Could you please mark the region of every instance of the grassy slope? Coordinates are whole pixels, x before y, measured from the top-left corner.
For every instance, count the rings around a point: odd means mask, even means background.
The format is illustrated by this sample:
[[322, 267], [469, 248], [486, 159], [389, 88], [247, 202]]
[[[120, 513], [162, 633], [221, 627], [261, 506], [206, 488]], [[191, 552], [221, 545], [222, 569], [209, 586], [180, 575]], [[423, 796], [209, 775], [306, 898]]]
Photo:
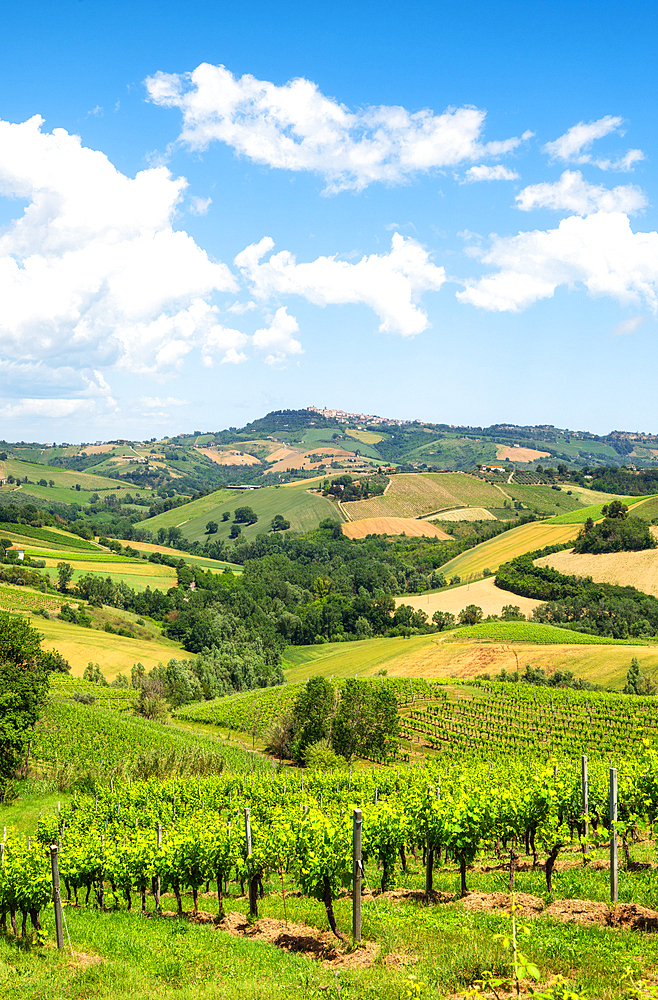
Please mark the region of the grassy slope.
[[[594, 522], [604, 517], [601, 509], [617, 497], [612, 497], [603, 502], [583, 508], [551, 518], [550, 523], [555, 524], [583, 524], [590, 516]], [[622, 496], [617, 498], [622, 500], [634, 514], [636, 506], [642, 507], [646, 501], [654, 500], [654, 496], [644, 497], [626, 497]]]
[[184, 536], [190, 540], [204, 540], [208, 537], [205, 533], [206, 522], [213, 520], [219, 524], [219, 530], [212, 538], [227, 540], [233, 521], [222, 522], [221, 517], [224, 511], [234, 512], [237, 507], [250, 506], [258, 516], [258, 522], [250, 526], [242, 526], [242, 536], [249, 541], [259, 534], [269, 530], [271, 520], [275, 514], [281, 514], [291, 522], [291, 530], [302, 532], [312, 530], [327, 516], [339, 520], [340, 516], [334, 504], [327, 499], [308, 492], [309, 487], [320, 480], [307, 480], [278, 487], [267, 487], [257, 490], [220, 490], [176, 510], [167, 512], [142, 522], [141, 527], [156, 532], [161, 527], [180, 526]]
[[160, 663], [173, 658], [185, 658], [189, 655], [177, 643], [160, 637], [150, 641], [129, 638], [75, 625], [54, 619], [30, 618], [30, 624], [45, 637], [42, 644], [44, 649], [57, 649], [72, 665], [72, 676], [81, 677], [89, 661], [98, 662], [107, 679], [112, 680], [119, 672], [129, 674], [133, 664], [141, 661], [148, 670]]
[[504, 668], [512, 671], [529, 663], [550, 672], [556, 669], [570, 669], [576, 675], [591, 681], [621, 689], [624, 685], [631, 658], [637, 656], [645, 672], [658, 671], [658, 646], [639, 645], [635, 646], [579, 643], [569, 636], [570, 642], [563, 644], [543, 644], [519, 641], [511, 644], [508, 638], [497, 642], [493, 639], [460, 639], [458, 632], [450, 642], [441, 634], [403, 638], [365, 640], [351, 643], [329, 643], [317, 646], [288, 647], [285, 656], [289, 665], [285, 672], [286, 680], [294, 682], [316, 675], [329, 677], [372, 676], [382, 669], [387, 670], [389, 676], [404, 677], [409, 676], [430, 678], [450, 677], [469, 678], [484, 672], [494, 675]]
[[593, 554], [586, 553], [578, 554], [571, 550], [555, 553], [537, 560], [540, 565], [548, 565], [567, 575], [589, 576], [597, 582], [604, 582], [622, 586], [633, 586], [647, 594], [658, 597], [658, 549], [648, 549], [637, 551]]
[[441, 567], [441, 571], [448, 579], [457, 574], [464, 580], [469, 576], [474, 577], [481, 576], [485, 567], [494, 572], [503, 563], [521, 554], [550, 545], [559, 544], [574, 539], [578, 532], [578, 525], [557, 525], [545, 522], [533, 522], [508, 531], [475, 547], [457, 556]]
[[[69, 488], [79, 482], [81, 488], [93, 491], [98, 491], [102, 489], [116, 489], [118, 483], [114, 480], [92, 474], [86, 471], [80, 472], [61, 469], [57, 467], [9, 459], [3, 463], [7, 475], [20, 476], [21, 479], [25, 477], [36, 482], [40, 479], [53, 480], [56, 488], [60, 487]], [[46, 487], [44, 495], [50, 495], [56, 491]], [[71, 502], [70, 489], [67, 493], [68, 502]]]

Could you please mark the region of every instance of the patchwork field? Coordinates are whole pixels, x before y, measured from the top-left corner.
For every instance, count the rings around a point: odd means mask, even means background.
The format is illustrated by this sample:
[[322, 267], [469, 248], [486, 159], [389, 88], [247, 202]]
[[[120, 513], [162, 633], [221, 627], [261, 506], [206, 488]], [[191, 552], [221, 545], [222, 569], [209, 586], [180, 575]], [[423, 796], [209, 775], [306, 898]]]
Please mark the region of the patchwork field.
[[504, 606], [511, 605], [519, 607], [522, 613], [529, 617], [535, 607], [539, 605], [540, 601], [511, 594], [495, 586], [494, 578], [490, 577], [473, 583], [445, 590], [435, 593], [416, 596], [403, 596], [396, 598], [396, 605], [404, 604], [425, 612], [430, 620], [435, 611], [449, 612], [456, 615], [469, 604], [473, 604], [481, 608], [485, 617], [489, 615], [500, 615]]
[[[56, 487], [74, 488], [77, 482], [83, 490], [98, 491], [105, 489], [116, 489], [118, 484], [116, 480], [86, 472], [71, 471], [41, 464], [11, 459], [4, 461], [6, 475], [11, 475], [22, 478], [26, 477], [37, 484], [40, 479], [52, 480]], [[70, 502], [71, 496], [66, 497]]]
[[342, 525], [343, 534], [350, 538], [364, 538], [370, 534], [404, 535], [415, 537], [426, 536], [448, 540], [451, 536], [436, 526], [427, 521], [411, 518], [381, 517], [383, 518], [368, 518], [361, 520], [349, 522]]
[[[211, 537], [228, 541], [234, 512], [237, 507], [250, 506], [259, 518], [254, 525], [242, 525], [241, 537], [248, 540], [270, 530], [270, 523], [275, 514], [280, 514], [290, 521], [292, 531], [309, 531], [315, 529], [322, 520], [329, 517], [336, 521], [341, 521], [341, 514], [334, 503], [318, 494], [309, 492], [309, 488], [322, 481], [313, 479], [279, 486], [266, 487], [256, 490], [221, 490], [179, 508], [146, 520], [141, 525], [155, 533], [159, 527], [180, 526], [184, 536], [191, 541], [207, 539], [206, 525], [210, 520], [218, 523], [218, 532]], [[222, 522], [222, 513], [230, 511], [230, 519]]]
[[310, 450], [303, 452], [290, 452], [278, 461], [274, 461], [274, 454], [269, 457], [269, 461], [273, 463], [266, 472], [274, 474], [285, 472], [289, 470], [315, 470], [321, 465], [329, 465], [334, 461], [347, 461], [355, 458], [351, 452], [339, 447], [330, 447], [320, 444]]
[[144, 590], [148, 587], [166, 590], [176, 585], [177, 579], [176, 569], [168, 566], [139, 560], [120, 559], [116, 561], [89, 561], [77, 558], [71, 553], [61, 553], [56, 557], [45, 557], [46, 569], [50, 571], [51, 578], [57, 578], [56, 568], [59, 561], [67, 561], [73, 569], [73, 583], [88, 572], [111, 578], [115, 582], [121, 581], [138, 591]]
[[418, 517], [439, 511], [466, 505], [486, 507], [501, 505], [501, 493], [497, 487], [478, 478], [461, 473], [430, 473], [426, 474], [397, 474], [392, 477], [385, 494], [371, 499], [342, 504], [343, 509], [351, 521], [369, 517]]
[[488, 568], [492, 573], [503, 563], [521, 554], [552, 545], [574, 540], [579, 530], [579, 524], [557, 524], [546, 522], [532, 522], [510, 530], [459, 555], [441, 567], [441, 571], [448, 579], [456, 575], [462, 578], [482, 576], [484, 569]]
[[183, 558], [186, 563], [191, 566], [198, 566], [203, 569], [210, 570], [220, 573], [229, 568], [232, 572], [241, 573], [243, 568], [237, 564], [207, 558], [202, 556], [197, 556], [168, 546], [145, 542], [129, 541], [130, 546], [141, 552], [158, 552], [162, 554], [171, 555], [177, 558]]
[[568, 513], [561, 514], [551, 519], [552, 524], [583, 524], [589, 517], [594, 521], [600, 520], [603, 516], [602, 509], [614, 499], [621, 499], [629, 508], [635, 517], [636, 508], [648, 510], [653, 508], [645, 508], [645, 502], [657, 500], [654, 496], [646, 497], [630, 497], [609, 495], [600, 503], [578, 509]]
[[493, 676], [503, 670], [524, 669], [526, 663], [552, 673], [555, 669], [570, 670], [577, 676], [622, 690], [632, 657], [638, 657], [643, 672], [652, 673], [658, 669], [658, 646], [586, 644], [547, 644], [469, 639], [446, 641], [440, 633], [435, 635], [363, 640], [358, 642], [288, 647], [284, 655], [289, 666], [284, 672], [289, 682], [304, 680], [311, 676], [339, 677], [372, 676], [383, 669], [392, 677], [469, 678], [485, 672]]
[[[550, 566], [565, 574], [591, 577], [595, 581], [624, 586], [632, 586], [644, 592], [658, 597], [658, 549], [612, 553], [590, 554], [586, 553], [580, 554], [567, 550], [537, 559], [538, 565]], [[658, 535], [658, 528], [653, 528], [652, 532]]]

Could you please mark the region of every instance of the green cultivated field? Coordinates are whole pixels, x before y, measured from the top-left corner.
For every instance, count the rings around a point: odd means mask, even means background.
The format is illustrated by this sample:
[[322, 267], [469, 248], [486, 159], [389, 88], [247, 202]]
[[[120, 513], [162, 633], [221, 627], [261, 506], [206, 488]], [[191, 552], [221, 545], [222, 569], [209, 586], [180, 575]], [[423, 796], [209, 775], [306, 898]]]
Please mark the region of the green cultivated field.
[[[603, 518], [602, 508], [614, 499], [618, 498], [632, 509], [637, 505], [641, 505], [645, 501], [655, 499], [652, 497], [622, 497], [611, 496], [609, 500], [568, 513], [563, 514], [550, 519], [550, 524], [583, 524], [589, 517], [594, 521]], [[633, 514], [636, 512], [632, 510]]]
[[[291, 522], [291, 530], [301, 532], [313, 530], [324, 518], [331, 517], [339, 521], [340, 515], [336, 507], [330, 500], [308, 492], [309, 488], [322, 480], [316, 479], [286, 485], [267, 487], [256, 490], [221, 490], [195, 501], [174, 511], [169, 511], [142, 522], [140, 526], [154, 533], [161, 527], [180, 526], [184, 536], [190, 541], [203, 540], [209, 537], [205, 532], [207, 522], [212, 520], [218, 522], [219, 530], [212, 538], [227, 540], [232, 524], [233, 512], [237, 507], [250, 506], [258, 516], [258, 522], [250, 526], [242, 525], [242, 537], [249, 540], [270, 529], [270, 523], [275, 514], [281, 514]], [[231, 511], [231, 520], [222, 523], [222, 512]]]
[[[66, 494], [68, 502], [71, 502], [70, 487], [79, 482], [81, 489], [92, 492], [106, 489], [116, 489], [118, 484], [116, 480], [92, 474], [86, 471], [71, 471], [41, 464], [9, 459], [2, 463], [6, 473], [23, 479], [26, 475], [31, 482], [38, 483], [39, 479], [53, 480], [56, 487], [64, 487], [70, 490]], [[47, 487], [41, 488], [46, 496], [50, 495], [56, 490]]]
[[[450, 633], [449, 638], [457, 642], [467, 639], [476, 639], [487, 642], [517, 642], [547, 644], [620, 645], [652, 645], [652, 639], [647, 642], [640, 640], [618, 640], [608, 637], [584, 634], [572, 630], [544, 624], [528, 622], [500, 622], [483, 622], [477, 625], [460, 628]], [[511, 594], [509, 601], [513, 601], [515, 595]]]

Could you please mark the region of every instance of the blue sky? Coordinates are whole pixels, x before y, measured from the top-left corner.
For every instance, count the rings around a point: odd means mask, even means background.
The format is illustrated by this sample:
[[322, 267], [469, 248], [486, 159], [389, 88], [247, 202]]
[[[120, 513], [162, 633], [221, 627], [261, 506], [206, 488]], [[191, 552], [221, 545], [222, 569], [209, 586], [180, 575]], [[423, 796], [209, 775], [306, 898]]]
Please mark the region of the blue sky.
[[658, 243], [656, 212], [656, 6], [648, 3], [409, 3], [403, 7], [370, 3], [286, 4], [34, 2], [4, 8], [0, 36], [0, 412], [5, 439], [80, 440], [140, 437], [242, 424], [273, 408], [315, 405], [451, 423], [549, 423], [604, 433], [613, 429], [658, 431], [652, 382], [657, 363]]

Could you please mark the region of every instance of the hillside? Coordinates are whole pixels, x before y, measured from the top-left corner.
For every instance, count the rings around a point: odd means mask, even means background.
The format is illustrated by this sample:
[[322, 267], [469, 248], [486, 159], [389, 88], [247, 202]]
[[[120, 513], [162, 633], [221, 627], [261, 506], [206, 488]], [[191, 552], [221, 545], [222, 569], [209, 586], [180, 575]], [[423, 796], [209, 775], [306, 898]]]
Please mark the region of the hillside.
[[548, 546], [559, 544], [575, 539], [581, 527], [577, 524], [558, 525], [545, 522], [534, 522], [521, 525], [481, 544], [457, 556], [440, 568], [447, 579], [457, 576], [464, 580], [471, 579], [482, 576], [486, 568], [493, 574], [502, 563], [506, 562], [518, 555]]
[[[160, 528], [180, 527], [184, 537], [190, 541], [207, 539], [206, 526], [209, 521], [215, 521], [219, 526], [212, 539], [228, 541], [233, 521], [233, 513], [237, 507], [248, 506], [258, 515], [258, 522], [252, 525], [241, 525], [241, 537], [251, 540], [258, 534], [269, 531], [272, 518], [278, 513], [290, 521], [290, 530], [301, 532], [312, 530], [323, 520], [329, 517], [339, 522], [340, 516], [337, 506], [328, 499], [308, 491], [313, 482], [304, 481], [254, 490], [221, 490], [184, 506], [143, 521], [139, 526], [156, 534]], [[231, 517], [224, 521], [221, 516], [228, 511]]]
[[511, 594], [496, 587], [494, 576], [481, 580], [432, 593], [415, 596], [404, 595], [396, 598], [396, 605], [404, 604], [424, 612], [430, 620], [435, 611], [449, 612], [457, 616], [462, 609], [471, 604], [480, 607], [484, 616], [493, 615], [500, 616], [503, 608], [508, 605], [518, 606], [522, 614], [529, 617], [535, 607], [541, 603], [536, 600]]

